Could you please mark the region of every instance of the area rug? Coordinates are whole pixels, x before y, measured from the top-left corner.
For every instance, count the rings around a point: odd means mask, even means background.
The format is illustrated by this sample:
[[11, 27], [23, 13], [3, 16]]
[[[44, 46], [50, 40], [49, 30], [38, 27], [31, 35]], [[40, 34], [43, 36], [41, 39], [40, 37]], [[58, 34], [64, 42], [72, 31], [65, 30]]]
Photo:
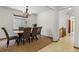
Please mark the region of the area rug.
[[16, 45], [18, 44], [15, 44], [11, 46], [10, 45], [7, 49], [6, 47], [4, 48], [0, 48], [0, 52], [35, 52], [43, 48], [52, 43], [51, 39], [47, 37], [42, 37], [37, 40], [39, 41], [34, 40], [34, 41], [30, 43], [26, 42], [25, 45], [21, 44], [18, 46]]

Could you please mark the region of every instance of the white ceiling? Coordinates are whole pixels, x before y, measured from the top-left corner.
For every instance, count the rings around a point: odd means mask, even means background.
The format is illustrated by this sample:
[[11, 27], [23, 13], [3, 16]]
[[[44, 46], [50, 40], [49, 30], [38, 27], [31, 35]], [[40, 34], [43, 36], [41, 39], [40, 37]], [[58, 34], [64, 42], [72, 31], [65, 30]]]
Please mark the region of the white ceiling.
[[[28, 8], [30, 12], [31, 10], [31, 13], [36, 14], [42, 13], [43, 12], [49, 10], [49, 8], [45, 6], [29, 6]], [[25, 11], [25, 8], [27, 7], [21, 6], [7, 6], [10, 8], [22, 11]]]
[[[29, 10], [32, 12], [30, 13], [37, 14], [41, 13], [50, 9], [53, 10], [59, 10], [57, 11], [62, 10], [68, 8], [70, 8], [70, 6], [29, 6]], [[25, 11], [25, 7], [23, 6], [7, 6], [7, 7], [18, 10], [23, 11]]]
[[54, 8], [54, 9], [59, 11], [65, 9], [72, 7], [70, 6], [49, 6], [50, 8]]

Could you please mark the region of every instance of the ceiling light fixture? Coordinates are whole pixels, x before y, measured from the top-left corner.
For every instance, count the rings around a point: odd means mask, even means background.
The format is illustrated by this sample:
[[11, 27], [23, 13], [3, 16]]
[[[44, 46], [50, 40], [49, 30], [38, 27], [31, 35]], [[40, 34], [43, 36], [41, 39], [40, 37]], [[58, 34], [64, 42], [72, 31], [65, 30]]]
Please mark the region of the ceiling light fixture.
[[31, 14], [31, 13], [29, 9], [28, 10], [28, 6], [26, 6], [26, 9], [24, 13], [23, 11], [23, 15], [27, 18], [32, 15]]
[[14, 14], [14, 16], [22, 17], [27, 18], [30, 16], [31, 16], [31, 12], [29, 10], [27, 5], [25, 11], [21, 14]]

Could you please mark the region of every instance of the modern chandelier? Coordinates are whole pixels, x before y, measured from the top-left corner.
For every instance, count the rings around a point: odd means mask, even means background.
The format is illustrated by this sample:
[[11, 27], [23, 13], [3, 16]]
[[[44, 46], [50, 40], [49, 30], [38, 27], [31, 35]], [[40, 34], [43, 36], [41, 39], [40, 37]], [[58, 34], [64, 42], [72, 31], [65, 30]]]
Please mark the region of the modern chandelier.
[[26, 6], [26, 8], [24, 12], [23, 11], [23, 15], [27, 18], [31, 15], [31, 13], [29, 9], [28, 10], [28, 6]]
[[14, 14], [14, 16], [22, 17], [27, 18], [32, 15], [31, 14], [31, 13], [29, 9], [28, 10], [28, 6], [26, 6], [25, 11], [24, 10], [22, 14]]

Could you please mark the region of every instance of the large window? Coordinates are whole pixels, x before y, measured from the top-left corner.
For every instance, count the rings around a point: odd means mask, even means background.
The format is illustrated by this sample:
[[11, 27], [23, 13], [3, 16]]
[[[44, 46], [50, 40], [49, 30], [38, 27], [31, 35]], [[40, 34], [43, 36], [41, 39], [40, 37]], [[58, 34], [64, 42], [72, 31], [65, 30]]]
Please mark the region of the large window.
[[26, 27], [27, 25], [27, 23], [26, 18], [21, 17], [17, 17], [15, 16], [13, 21], [13, 25], [14, 29], [18, 29], [20, 27]]

